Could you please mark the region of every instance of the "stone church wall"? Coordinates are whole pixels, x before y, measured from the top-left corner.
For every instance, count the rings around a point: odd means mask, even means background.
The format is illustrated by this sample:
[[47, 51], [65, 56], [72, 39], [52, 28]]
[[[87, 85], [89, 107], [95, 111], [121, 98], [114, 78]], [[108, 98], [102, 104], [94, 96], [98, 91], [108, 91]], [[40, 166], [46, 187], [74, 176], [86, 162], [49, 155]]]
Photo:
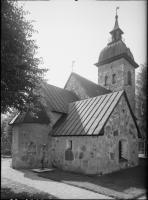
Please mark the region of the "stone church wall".
[[[106, 153], [110, 159], [113, 161], [109, 163], [108, 167], [113, 169], [113, 171], [117, 169], [124, 168], [128, 167], [128, 166], [132, 167], [138, 165], [139, 161], [138, 154], [138, 135], [137, 130], [126, 101], [125, 100], [124, 96], [122, 96], [122, 98], [119, 103], [116, 107], [111, 116], [107, 122], [104, 128], [104, 133], [106, 137]], [[127, 160], [124, 160], [119, 158], [119, 141], [123, 141], [122, 147], [121, 152], [122, 150], [122, 157]]]
[[[111, 115], [104, 128], [104, 136], [82, 136], [52, 137], [52, 161], [53, 165], [64, 170], [69, 171], [74, 171], [79, 173], [94, 174], [104, 174], [119, 170], [122, 168], [130, 167], [138, 165], [138, 144], [137, 131], [134, 122], [132, 118], [128, 107], [125, 100], [123, 96], [119, 103]], [[120, 139], [122, 141], [123, 149], [122, 155], [124, 159], [119, 159], [119, 143]], [[69, 144], [72, 144], [71, 148], [69, 148]]]
[[42, 124], [31, 123], [27, 123], [27, 124], [14, 125], [13, 130], [12, 152], [12, 167], [15, 168], [36, 168], [41, 167], [41, 161], [43, 154], [43, 144], [46, 144], [45, 151], [45, 160], [44, 165], [47, 167], [51, 165], [51, 152], [52, 144], [51, 135], [49, 135], [49, 132], [51, 128], [50, 125]]
[[52, 127], [62, 115], [63, 114], [52, 112], [48, 112], [50, 119], [51, 123], [47, 125], [46, 124], [28, 123], [24, 123], [16, 125], [13, 126], [12, 148], [12, 167], [17, 168], [36, 168], [41, 167], [41, 160], [43, 156], [43, 145], [46, 144], [46, 146], [44, 150], [45, 154], [45, 159], [44, 164], [46, 167], [51, 166], [52, 159], [51, 157], [52, 141], [51, 137], [50, 132], [52, 129]]
[[82, 100], [82, 99], [86, 99], [89, 98], [89, 97], [86, 92], [83, 86], [78, 82], [76, 78], [72, 75], [69, 80], [67, 85], [66, 85], [65, 89], [73, 92]]
[[[131, 106], [134, 112], [135, 112], [135, 70], [133, 66], [127, 61], [123, 58], [119, 59], [108, 64], [103, 65], [99, 67], [98, 68], [98, 84], [107, 89], [111, 89], [114, 92], [122, 90], [126, 90], [127, 95]], [[132, 86], [128, 85], [127, 83], [128, 71], [130, 71], [132, 75]], [[116, 83], [112, 83], [112, 75], [115, 74], [116, 74]], [[108, 77], [108, 84], [109, 85], [105, 86], [105, 78], [106, 74]]]

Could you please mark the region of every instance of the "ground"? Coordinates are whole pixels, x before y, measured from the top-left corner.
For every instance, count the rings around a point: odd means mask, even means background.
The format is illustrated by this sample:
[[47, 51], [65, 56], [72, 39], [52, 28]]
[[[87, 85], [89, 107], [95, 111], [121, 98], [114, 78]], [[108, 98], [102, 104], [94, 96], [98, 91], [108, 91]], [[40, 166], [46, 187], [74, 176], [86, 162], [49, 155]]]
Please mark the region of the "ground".
[[136, 198], [140, 196], [146, 192], [146, 159], [140, 157], [139, 162], [139, 166], [125, 169], [112, 173], [99, 176], [93, 175], [89, 176], [71, 173], [61, 172], [61, 171], [56, 169], [56, 170], [52, 172], [48, 172], [40, 174], [39, 176], [49, 178], [49, 179], [58, 181], [90, 190], [96, 192], [109, 196], [116, 198], [122, 198], [126, 199]]
[[[10, 199], [10, 196], [5, 196], [8, 195], [12, 195], [13, 199], [15, 197], [16, 199], [21, 196], [21, 198], [30, 199], [32, 198], [31, 194], [31, 190], [32, 191], [36, 198], [40, 193], [39, 199], [51, 199], [57, 197], [55, 198], [64, 199], [111, 199], [113, 198], [100, 194], [87, 190], [73, 186], [63, 183], [59, 183], [59, 182], [44, 178], [40, 177], [35, 173], [27, 169], [21, 170], [16, 170], [11, 168], [10, 165], [11, 159], [4, 158], [6, 159], [2, 159], [2, 171], [1, 175], [2, 181], [5, 183], [8, 179], [8, 185], [4, 187], [4, 183], [2, 188], [1, 188], [3, 193], [3, 197]], [[27, 193], [23, 193], [25, 189], [26, 192], [27, 190]], [[9, 194], [10, 191], [14, 191], [10, 193]], [[26, 185], [26, 187], [23, 186]]]
[[1, 199], [11, 199], [9, 198], [16, 199], [34, 199], [57, 199], [57, 198], [47, 193], [42, 192], [32, 187], [28, 187], [27, 185], [18, 183], [19, 182], [15, 182], [9, 179], [5, 178], [2, 177], [1, 182]]
[[[140, 159], [140, 164], [139, 166], [123, 170], [106, 175], [98, 176], [89, 176], [83, 175], [64, 172], [57, 170], [51, 172], [47, 172], [40, 174], [34, 173], [29, 170], [15, 170], [10, 167], [10, 159], [6, 158], [2, 160], [2, 177], [1, 184], [2, 182], [1, 193], [1, 199], [15, 198], [24, 198], [28, 199], [32, 198], [37, 199], [53, 199], [57, 198], [64, 199], [68, 198], [72, 199], [77, 198], [86, 199], [101, 199], [113, 198], [120, 199], [128, 199], [137, 198], [145, 194], [146, 190], [145, 181], [146, 183], [146, 159]], [[98, 196], [102, 194], [107, 196]], [[147, 198], [144, 195], [142, 199]]]

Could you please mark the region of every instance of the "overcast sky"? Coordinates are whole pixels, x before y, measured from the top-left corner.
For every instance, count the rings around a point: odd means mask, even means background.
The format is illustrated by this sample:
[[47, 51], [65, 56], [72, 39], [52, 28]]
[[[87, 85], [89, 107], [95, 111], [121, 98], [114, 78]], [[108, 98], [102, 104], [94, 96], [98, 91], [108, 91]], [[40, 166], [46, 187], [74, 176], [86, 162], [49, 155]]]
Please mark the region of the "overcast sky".
[[114, 28], [115, 20], [116, 6], [119, 6], [118, 13], [118, 18], [119, 26], [122, 30], [124, 32], [123, 37], [125, 39], [125, 43], [130, 49], [133, 54], [135, 60], [139, 65], [146, 63], [146, 22], [146, 1], [105, 1], [83, 0], [76, 1], [72, 0], [64, 1], [53, 0], [49, 1], [26, 1], [24, 9], [30, 12], [29, 18], [36, 21], [33, 26], [39, 33], [33, 37], [37, 40], [37, 45], [40, 47], [39, 52], [39, 56], [43, 57], [44, 62], [43, 66], [51, 70], [45, 75], [49, 82], [47, 83], [63, 88], [72, 70], [71, 66], [73, 61], [75, 61], [73, 71], [82, 76], [97, 83], [97, 67], [93, 65], [98, 61], [99, 55], [102, 49], [106, 46], [111, 35], [108, 33]]

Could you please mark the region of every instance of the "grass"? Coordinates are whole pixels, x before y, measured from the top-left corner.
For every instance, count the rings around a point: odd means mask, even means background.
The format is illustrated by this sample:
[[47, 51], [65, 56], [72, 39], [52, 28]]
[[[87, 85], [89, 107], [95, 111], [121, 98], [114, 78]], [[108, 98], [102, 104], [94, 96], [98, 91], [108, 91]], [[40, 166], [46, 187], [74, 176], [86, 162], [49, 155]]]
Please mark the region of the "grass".
[[90, 190], [106, 195], [111, 196], [115, 198], [122, 198], [127, 199], [136, 198], [145, 194], [146, 184], [146, 159], [141, 158], [140, 161], [139, 166], [131, 168], [124, 169], [113, 173], [100, 176], [94, 175], [89, 176], [65, 172], [57, 169], [56, 170], [51, 172], [46, 172], [38, 175], [41, 177], [50, 178], [48, 179], [55, 180], [61, 182]]
[[1, 199], [57, 199], [57, 198], [53, 196], [43, 192], [35, 189], [35, 188], [27, 186], [28, 185], [21, 184], [17, 182], [14, 182], [6, 178], [1, 177]]

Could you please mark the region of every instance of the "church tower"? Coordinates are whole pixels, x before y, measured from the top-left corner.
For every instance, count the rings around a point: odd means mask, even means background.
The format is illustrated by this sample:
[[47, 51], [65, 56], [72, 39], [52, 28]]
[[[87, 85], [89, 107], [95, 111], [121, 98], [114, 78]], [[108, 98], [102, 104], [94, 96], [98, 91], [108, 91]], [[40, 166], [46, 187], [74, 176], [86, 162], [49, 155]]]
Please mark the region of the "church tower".
[[124, 32], [119, 28], [117, 10], [119, 8], [116, 8], [115, 24], [113, 30], [110, 32], [111, 36], [106, 47], [102, 50], [99, 56], [98, 62], [94, 65], [98, 67], [98, 84], [104, 87], [113, 91], [116, 91], [125, 90], [127, 94], [130, 104], [134, 113], [135, 113], [135, 70], [138, 66], [138, 65], [134, 60], [133, 54], [132, 54], [130, 50], [126, 45], [122, 35]]

